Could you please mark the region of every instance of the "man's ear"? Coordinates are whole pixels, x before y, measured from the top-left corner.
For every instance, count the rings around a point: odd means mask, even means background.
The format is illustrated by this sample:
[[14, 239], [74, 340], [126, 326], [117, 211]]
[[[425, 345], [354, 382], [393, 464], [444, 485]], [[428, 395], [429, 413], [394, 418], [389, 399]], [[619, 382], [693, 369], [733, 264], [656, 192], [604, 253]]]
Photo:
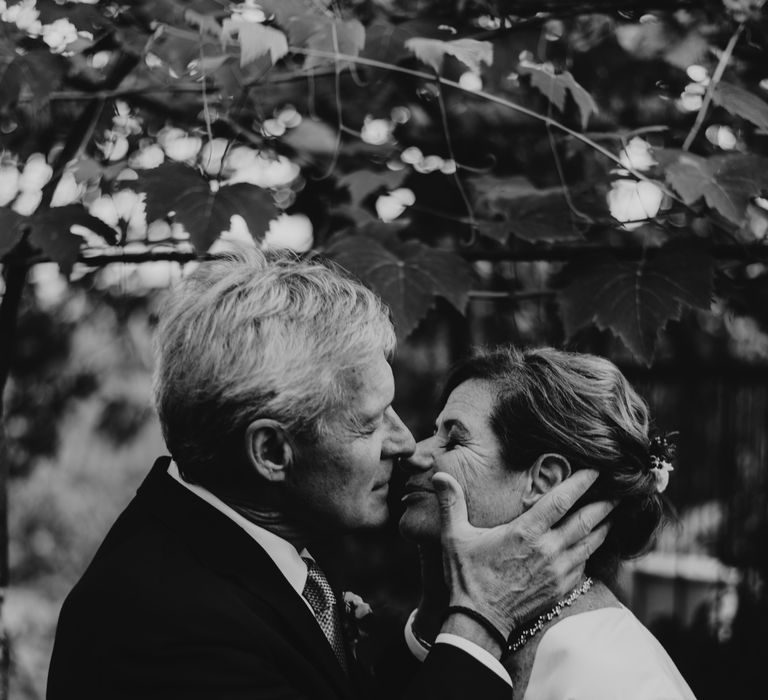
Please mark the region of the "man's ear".
[[293, 458], [293, 451], [284, 428], [280, 422], [270, 419], [256, 419], [248, 425], [245, 435], [245, 448], [248, 461], [251, 467], [263, 478], [272, 482], [281, 482], [285, 480], [292, 464]]
[[523, 505], [527, 508], [531, 506], [547, 493], [570, 476], [571, 468], [567, 459], [558, 453], [547, 453], [539, 456], [529, 470], [529, 485], [527, 493], [523, 496]]

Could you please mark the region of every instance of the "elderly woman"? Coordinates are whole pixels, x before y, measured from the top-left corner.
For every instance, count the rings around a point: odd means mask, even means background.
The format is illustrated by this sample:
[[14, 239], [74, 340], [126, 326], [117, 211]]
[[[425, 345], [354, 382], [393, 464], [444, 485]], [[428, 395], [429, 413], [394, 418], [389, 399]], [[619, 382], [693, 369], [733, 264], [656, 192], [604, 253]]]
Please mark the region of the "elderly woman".
[[[574, 472], [588, 467], [599, 469], [599, 477], [585, 499], [607, 498], [617, 501], [608, 538], [587, 563], [585, 577], [564, 600], [521, 626], [511, 637], [504, 662], [515, 683], [512, 697], [528, 700], [593, 700], [621, 698], [625, 700], [692, 700], [692, 692], [660, 644], [612, 592], [620, 562], [643, 552], [662, 521], [662, 492], [671, 468], [666, 441], [649, 437], [649, 408], [610, 361], [594, 356], [541, 348], [528, 350], [500, 349], [464, 361], [449, 375], [433, 437], [420, 443], [410, 465], [400, 529], [404, 536], [420, 545], [424, 554], [440, 540], [439, 513], [431, 475], [444, 472], [457, 480], [465, 492], [470, 523], [485, 528], [515, 518]], [[428, 648], [446, 601], [433, 593], [424, 598], [412, 621], [412, 640]]]

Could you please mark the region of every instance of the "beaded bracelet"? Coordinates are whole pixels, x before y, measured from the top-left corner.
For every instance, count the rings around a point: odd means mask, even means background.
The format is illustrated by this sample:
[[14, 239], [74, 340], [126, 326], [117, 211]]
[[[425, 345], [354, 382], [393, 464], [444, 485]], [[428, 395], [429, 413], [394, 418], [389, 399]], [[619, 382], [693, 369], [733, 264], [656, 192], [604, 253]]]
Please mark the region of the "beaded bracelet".
[[443, 613], [441, 617], [441, 623], [445, 621], [450, 615], [457, 613], [461, 613], [480, 624], [493, 638], [498, 643], [503, 651], [507, 644], [507, 638], [493, 623], [480, 613], [470, 607], [458, 606], [449, 606]]

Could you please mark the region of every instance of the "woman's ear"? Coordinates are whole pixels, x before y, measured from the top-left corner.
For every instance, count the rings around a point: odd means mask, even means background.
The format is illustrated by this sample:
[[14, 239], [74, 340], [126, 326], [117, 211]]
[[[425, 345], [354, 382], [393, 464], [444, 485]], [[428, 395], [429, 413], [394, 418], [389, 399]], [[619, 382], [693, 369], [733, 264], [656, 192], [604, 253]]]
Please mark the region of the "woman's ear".
[[270, 419], [258, 419], [250, 423], [246, 430], [245, 437], [245, 445], [246, 455], [250, 466], [263, 478], [272, 482], [281, 482], [285, 480], [292, 464], [293, 458], [293, 451], [284, 428], [280, 422]]
[[554, 453], [546, 453], [538, 457], [529, 470], [530, 475], [528, 492], [523, 496], [523, 505], [527, 508], [531, 506], [547, 493], [570, 476], [571, 470], [568, 460], [560, 454]]

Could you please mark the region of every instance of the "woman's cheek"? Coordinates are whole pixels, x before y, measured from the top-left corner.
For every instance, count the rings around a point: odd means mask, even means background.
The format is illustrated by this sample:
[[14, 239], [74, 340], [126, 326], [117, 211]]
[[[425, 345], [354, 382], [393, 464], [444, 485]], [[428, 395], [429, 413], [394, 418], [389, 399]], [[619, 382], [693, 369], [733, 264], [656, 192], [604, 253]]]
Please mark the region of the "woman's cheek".
[[469, 498], [471, 492], [476, 485], [478, 475], [469, 460], [457, 451], [454, 451], [450, 460], [446, 459], [443, 465], [437, 464], [437, 471], [443, 471], [455, 478], [462, 488], [466, 498]]

